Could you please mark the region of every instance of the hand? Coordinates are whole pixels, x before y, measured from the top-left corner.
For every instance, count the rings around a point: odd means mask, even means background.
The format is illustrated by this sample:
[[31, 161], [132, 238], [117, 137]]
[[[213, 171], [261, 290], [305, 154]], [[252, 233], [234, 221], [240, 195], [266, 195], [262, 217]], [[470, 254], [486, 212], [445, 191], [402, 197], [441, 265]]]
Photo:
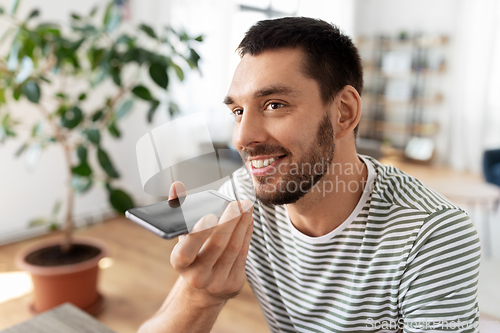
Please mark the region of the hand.
[[[245, 264], [253, 228], [253, 203], [247, 199], [241, 202], [234, 201], [230, 203], [219, 220], [212, 214], [206, 215], [193, 227], [193, 231], [187, 235], [180, 236], [178, 241], [171, 254], [171, 263], [174, 269], [180, 274], [195, 293], [205, 296], [210, 300], [222, 302], [237, 295], [242, 289], [246, 279], [245, 270]], [[169, 199], [173, 199], [186, 194], [184, 185], [179, 182], [175, 182], [170, 189]]]

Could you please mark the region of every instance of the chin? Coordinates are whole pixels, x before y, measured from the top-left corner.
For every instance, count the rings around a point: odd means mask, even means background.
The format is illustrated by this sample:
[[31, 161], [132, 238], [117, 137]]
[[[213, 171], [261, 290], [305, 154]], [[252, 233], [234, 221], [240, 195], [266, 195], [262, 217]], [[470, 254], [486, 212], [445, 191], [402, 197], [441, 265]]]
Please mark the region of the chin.
[[267, 206], [272, 207], [279, 205], [294, 204], [309, 192], [304, 192], [298, 191], [292, 192], [284, 190], [280, 190], [279, 185], [270, 185], [260, 184], [255, 187], [256, 197], [258, 201], [262, 204]]

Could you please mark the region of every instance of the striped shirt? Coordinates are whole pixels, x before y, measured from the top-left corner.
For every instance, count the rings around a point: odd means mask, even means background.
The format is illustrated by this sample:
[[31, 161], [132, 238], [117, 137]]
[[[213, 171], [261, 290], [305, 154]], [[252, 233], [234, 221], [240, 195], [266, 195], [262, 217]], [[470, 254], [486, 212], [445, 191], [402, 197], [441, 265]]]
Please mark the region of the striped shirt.
[[[247, 277], [272, 332], [478, 332], [479, 318], [477, 291], [480, 256], [480, 247], [478, 235], [467, 214], [463, 210], [416, 179], [393, 167], [384, 165], [369, 156], [358, 155], [368, 168], [367, 186], [352, 214], [334, 231], [319, 237], [310, 237], [297, 230], [290, 221], [286, 206], [269, 207], [256, 203], [254, 211], [254, 229], [246, 265]], [[251, 198], [252, 182], [243, 168], [233, 175], [239, 199]], [[219, 190], [224, 194], [235, 197], [229, 181]]]

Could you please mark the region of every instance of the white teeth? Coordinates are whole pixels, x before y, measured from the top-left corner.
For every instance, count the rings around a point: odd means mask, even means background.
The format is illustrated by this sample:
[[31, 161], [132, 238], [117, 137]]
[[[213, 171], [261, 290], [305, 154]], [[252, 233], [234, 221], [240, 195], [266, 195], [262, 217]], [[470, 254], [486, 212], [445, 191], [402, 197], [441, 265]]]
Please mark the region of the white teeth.
[[269, 159], [266, 159], [252, 160], [252, 162], [251, 162], [254, 168], [260, 168], [268, 166], [274, 163], [275, 161], [274, 157]]

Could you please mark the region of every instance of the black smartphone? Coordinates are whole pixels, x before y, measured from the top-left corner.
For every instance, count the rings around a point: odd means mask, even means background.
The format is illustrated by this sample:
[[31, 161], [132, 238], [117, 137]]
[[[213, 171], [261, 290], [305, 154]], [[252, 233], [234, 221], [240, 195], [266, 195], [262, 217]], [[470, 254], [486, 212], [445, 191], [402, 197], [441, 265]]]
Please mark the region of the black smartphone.
[[130, 209], [124, 213], [126, 217], [163, 238], [170, 239], [180, 235], [189, 233], [194, 225], [198, 221], [204, 216], [208, 214], [215, 214], [219, 219], [228, 205], [233, 200], [213, 190], [208, 190], [176, 199], [165, 201], [142, 207]]

